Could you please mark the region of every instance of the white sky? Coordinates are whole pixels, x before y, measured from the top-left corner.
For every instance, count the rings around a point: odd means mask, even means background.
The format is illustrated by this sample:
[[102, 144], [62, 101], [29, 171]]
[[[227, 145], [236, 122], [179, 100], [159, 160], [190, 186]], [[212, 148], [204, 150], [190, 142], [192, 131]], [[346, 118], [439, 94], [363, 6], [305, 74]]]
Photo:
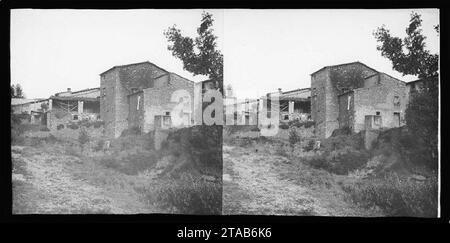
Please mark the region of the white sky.
[[[239, 98], [255, 98], [281, 88], [285, 90], [310, 87], [310, 74], [324, 66], [356, 61], [360, 61], [376, 69], [406, 81], [416, 79], [393, 71], [391, 63], [376, 50], [376, 41], [372, 34], [375, 29], [384, 23], [394, 36], [404, 37], [411, 10], [221, 10], [207, 10], [213, 14], [215, 34], [219, 37], [218, 44], [224, 55], [225, 85], [231, 84]], [[28, 98], [44, 98], [69, 87], [75, 90], [99, 86], [99, 74], [113, 66], [145, 61], [150, 61], [168, 70], [195, 81], [205, 80], [200, 76], [193, 76], [183, 69], [181, 61], [173, 57], [167, 49], [167, 42], [162, 32], [175, 23], [185, 34], [193, 37], [200, 22], [202, 10], [24, 10], [11, 10], [11, 66], [12, 84], [20, 83]], [[433, 53], [439, 53], [439, 38], [432, 26], [439, 23], [439, 10], [414, 10], [422, 14], [424, 34], [428, 37], [426, 41], [428, 49]]]

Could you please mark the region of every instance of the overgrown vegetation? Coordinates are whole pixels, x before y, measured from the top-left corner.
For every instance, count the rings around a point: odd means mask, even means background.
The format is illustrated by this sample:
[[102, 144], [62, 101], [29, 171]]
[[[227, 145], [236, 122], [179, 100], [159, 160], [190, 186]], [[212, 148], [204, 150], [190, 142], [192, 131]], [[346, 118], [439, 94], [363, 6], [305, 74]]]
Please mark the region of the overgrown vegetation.
[[344, 191], [348, 193], [350, 200], [366, 208], [379, 207], [389, 216], [431, 217], [437, 217], [438, 196], [438, 184], [436, 178], [432, 177], [425, 181], [416, 181], [409, 179], [401, 178], [395, 173], [389, 173], [383, 178], [375, 178], [366, 180], [362, 180], [352, 184], [343, 186]]
[[[219, 215], [222, 211], [222, 187], [221, 183], [211, 182], [195, 176], [189, 173], [183, 173], [177, 178], [169, 178], [170, 182], [163, 185], [158, 189], [157, 196], [157, 201], [161, 203], [164, 208], [173, 208], [176, 213], [188, 214]], [[148, 196], [152, 199], [152, 194]]]

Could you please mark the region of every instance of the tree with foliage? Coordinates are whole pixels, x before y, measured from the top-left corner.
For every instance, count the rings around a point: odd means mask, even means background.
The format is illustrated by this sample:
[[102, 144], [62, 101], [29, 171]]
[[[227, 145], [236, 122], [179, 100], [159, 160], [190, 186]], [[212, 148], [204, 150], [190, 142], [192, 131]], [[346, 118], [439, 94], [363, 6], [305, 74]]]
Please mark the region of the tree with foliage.
[[10, 87], [10, 93], [12, 98], [16, 97], [15, 96], [15, 87], [16, 86], [12, 85]]
[[16, 84], [18, 85], [11, 85], [10, 87], [11, 97], [14, 98], [25, 98], [25, 95], [22, 88], [20, 84]]
[[[384, 25], [376, 30], [374, 33], [376, 40], [381, 44], [377, 46], [377, 50], [381, 51], [382, 56], [391, 60], [394, 70], [403, 73], [403, 75], [414, 75], [419, 77], [417, 78], [425, 78], [437, 75], [438, 73], [438, 66], [439, 54], [432, 54], [427, 50], [425, 48], [426, 44], [425, 43], [426, 37], [422, 34], [422, 30], [421, 26], [422, 20], [420, 15], [413, 12], [411, 15], [410, 23], [406, 31], [407, 36], [402, 39], [391, 35], [389, 30]], [[437, 33], [439, 33], [439, 26], [435, 26]]]
[[365, 77], [365, 73], [364, 72], [361, 68], [355, 67], [351, 67], [343, 69], [339, 68], [335, 68], [331, 70], [330, 75], [330, 79], [333, 85], [340, 93], [345, 92], [352, 89], [361, 88]]
[[198, 37], [193, 38], [184, 36], [181, 34], [181, 30], [174, 25], [164, 32], [164, 34], [169, 42], [168, 50], [170, 50], [174, 56], [180, 59], [183, 63], [184, 69], [196, 75], [206, 75], [211, 79], [219, 82], [220, 90], [223, 94], [223, 56], [217, 48], [217, 36], [214, 36], [212, 26], [214, 21], [213, 17], [210, 13], [204, 12], [202, 15], [201, 23], [197, 30]]
[[[407, 36], [402, 39], [391, 35], [389, 30], [384, 26], [377, 29], [374, 33], [375, 38], [380, 44], [377, 48], [383, 56], [391, 60], [394, 69], [406, 75], [414, 75], [424, 80], [425, 88], [419, 92], [411, 94], [410, 101], [406, 110], [405, 115], [406, 122], [409, 129], [415, 138], [425, 149], [432, 161], [435, 162], [437, 158], [438, 134], [438, 86], [437, 77], [439, 74], [438, 66], [439, 54], [432, 54], [425, 48], [426, 44], [425, 41], [426, 37], [422, 33], [421, 25], [422, 20], [420, 15], [413, 12], [411, 15], [410, 23], [406, 31]], [[437, 25], [435, 29], [439, 34], [439, 26]]]

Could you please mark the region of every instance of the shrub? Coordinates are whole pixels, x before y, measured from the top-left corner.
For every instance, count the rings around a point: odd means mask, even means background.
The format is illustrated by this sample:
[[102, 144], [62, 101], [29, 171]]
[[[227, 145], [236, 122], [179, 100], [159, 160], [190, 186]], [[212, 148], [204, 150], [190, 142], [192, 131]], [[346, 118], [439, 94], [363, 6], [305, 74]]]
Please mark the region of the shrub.
[[355, 150], [351, 148], [348, 148], [340, 150], [331, 152], [327, 157], [327, 161], [328, 161], [330, 165], [328, 169], [331, 172], [336, 174], [345, 175], [354, 170], [362, 168], [367, 162], [370, 156], [367, 152], [363, 151]]
[[121, 153], [117, 155], [108, 155], [100, 158], [100, 163], [104, 166], [118, 171], [125, 174], [130, 175], [135, 175], [139, 173], [148, 169], [153, 168], [157, 161], [157, 157], [155, 153], [151, 152], [147, 152], [141, 151], [143, 152], [131, 153]]
[[379, 207], [389, 216], [429, 217], [437, 217], [438, 193], [438, 183], [436, 177], [432, 177], [424, 182], [418, 182], [406, 179], [402, 179], [395, 173], [385, 174], [385, 178], [364, 180], [353, 184], [343, 186], [344, 191], [348, 193], [349, 198], [354, 202], [366, 208], [371, 208], [375, 206]]
[[289, 129], [289, 125], [285, 123], [281, 123], [279, 126], [280, 129], [285, 129], [283, 130], [288, 129]]
[[79, 157], [80, 155], [80, 153], [75, 146], [66, 146], [65, 148], [65, 152], [67, 155]]
[[58, 126], [57, 124], [57, 130], [59, 130], [64, 129], [64, 125], [63, 124], [59, 124]]
[[89, 135], [86, 129], [82, 128], [79, 132], [79, 135], [78, 140], [80, 144], [82, 149], [83, 149], [85, 144], [89, 142], [90, 138], [89, 139]]
[[315, 122], [313, 121], [306, 121], [303, 123], [305, 128], [309, 128], [315, 126]]
[[308, 162], [311, 166], [315, 168], [324, 169], [332, 173], [343, 175], [347, 174], [352, 171], [362, 168], [367, 162], [370, 156], [369, 156], [368, 152], [364, 151], [355, 150], [347, 146], [346, 148], [329, 152], [323, 152], [316, 155], [309, 159]]
[[300, 142], [301, 139], [299, 135], [298, 135], [296, 130], [294, 129], [290, 129], [289, 132], [289, 142], [291, 149], [291, 153], [293, 153], [294, 149], [296, 143]]
[[76, 124], [72, 123], [72, 124], [67, 125], [67, 127], [72, 129], [75, 130], [79, 128], [80, 127]]
[[253, 132], [260, 132], [260, 129], [258, 127], [254, 127], [250, 130]]
[[39, 130], [42, 131], [50, 131], [50, 129], [46, 127], [43, 127]]
[[94, 152], [95, 151], [97, 152], [102, 150], [104, 146], [105, 142], [104, 140], [99, 140], [96, 144], [94, 148]]
[[308, 152], [313, 150], [315, 145], [315, 141], [313, 140], [309, 140], [307, 144], [304, 148], [305, 151]]
[[99, 128], [104, 125], [104, 121], [97, 121], [93, 122], [94, 129], [95, 128]]
[[134, 127], [129, 128], [122, 131], [121, 136], [122, 137], [133, 135], [140, 135], [141, 133], [141, 129], [138, 127], [134, 126]]
[[286, 152], [286, 151], [283, 144], [279, 144], [276, 148], [275, 154], [281, 156], [286, 157], [289, 155]]
[[299, 128], [303, 126], [305, 128], [309, 128], [315, 125], [315, 122], [313, 121], [301, 121], [297, 119], [293, 120], [288, 122], [288, 123], [290, 127], [295, 127]]
[[178, 213], [187, 214], [216, 215], [222, 213], [222, 188], [221, 183], [202, 180], [201, 178], [192, 176], [191, 174], [184, 173], [177, 179], [170, 179], [170, 183], [166, 183], [158, 190], [157, 197], [160, 204], [167, 208], [175, 208]]

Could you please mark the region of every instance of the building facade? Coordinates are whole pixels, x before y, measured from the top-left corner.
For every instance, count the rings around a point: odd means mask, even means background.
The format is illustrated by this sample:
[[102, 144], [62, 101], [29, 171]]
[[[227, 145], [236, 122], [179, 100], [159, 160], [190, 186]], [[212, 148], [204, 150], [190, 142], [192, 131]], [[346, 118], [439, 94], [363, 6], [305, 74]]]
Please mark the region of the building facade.
[[315, 122], [316, 136], [325, 138], [330, 136], [335, 129], [344, 128], [348, 128], [355, 133], [365, 129], [370, 123], [372, 128], [386, 128], [404, 125], [404, 115], [407, 103], [408, 95], [405, 83], [386, 74], [377, 71], [360, 62], [354, 62], [333, 66], [327, 66], [311, 74], [311, 90], [312, 94], [311, 107], [311, 112], [312, 118]]
[[47, 126], [50, 130], [58, 129], [58, 126], [66, 126], [67, 124], [74, 123], [81, 121], [96, 121], [100, 119], [100, 104], [99, 100], [100, 94], [100, 88], [93, 88], [72, 92], [70, 88], [66, 89], [68, 91], [57, 93], [48, 99], [48, 111], [46, 112]]
[[[192, 107], [193, 91], [194, 84], [193, 82], [174, 73], [172, 73], [150, 62], [138, 63], [120, 66], [116, 66], [100, 74], [101, 79], [100, 84], [101, 95], [100, 100], [100, 115], [105, 124], [105, 133], [112, 137], [119, 137], [124, 129], [136, 128], [143, 132], [147, 132], [159, 128], [168, 128], [174, 126], [172, 111], [180, 102]], [[181, 118], [183, 124], [189, 125], [193, 124], [191, 110], [186, 107], [182, 110], [184, 114], [176, 114], [177, 118]], [[173, 96], [175, 92], [178, 97], [178, 101], [173, 100]], [[178, 119], [174, 124], [179, 124]]]

